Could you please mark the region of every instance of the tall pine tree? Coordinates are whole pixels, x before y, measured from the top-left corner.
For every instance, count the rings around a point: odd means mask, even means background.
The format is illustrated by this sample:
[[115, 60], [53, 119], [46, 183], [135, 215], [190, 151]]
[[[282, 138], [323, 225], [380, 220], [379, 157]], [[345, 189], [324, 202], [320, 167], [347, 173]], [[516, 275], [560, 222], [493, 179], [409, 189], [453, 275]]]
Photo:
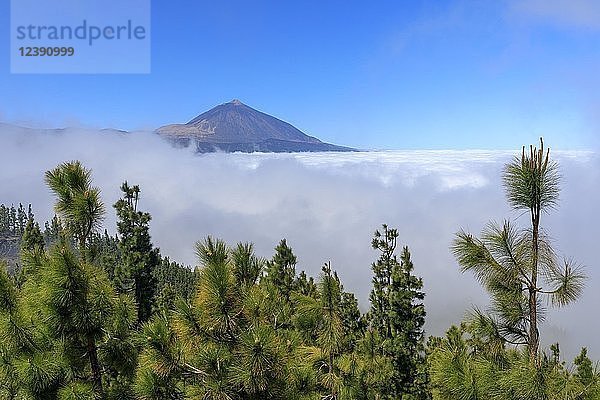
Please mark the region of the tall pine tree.
[[[423, 390], [414, 385], [424, 379], [418, 379], [420, 365], [424, 362], [423, 347], [425, 312], [422, 302], [424, 298], [422, 279], [413, 275], [413, 267], [408, 247], [404, 247], [399, 262], [395, 252], [397, 247], [398, 233], [396, 229], [392, 229], [384, 224], [382, 232], [376, 230], [372, 243], [372, 247], [380, 252], [379, 258], [372, 265], [374, 275], [373, 280], [373, 288], [370, 295], [371, 305], [369, 320], [372, 329], [376, 331], [381, 340], [380, 351], [382, 355], [390, 358], [393, 368], [393, 377], [386, 386], [384, 394], [389, 398], [394, 399], [402, 398], [405, 394], [415, 394]], [[426, 397], [425, 393], [420, 397]]]
[[125, 181], [121, 187], [123, 197], [114, 204], [118, 219], [117, 226], [119, 237], [119, 249], [121, 253], [121, 262], [115, 275], [121, 289], [125, 292], [133, 292], [137, 305], [137, 318], [139, 323], [145, 322], [150, 318], [156, 290], [156, 280], [153, 273], [160, 261], [158, 250], [153, 248], [149, 231], [150, 213], [137, 211], [140, 191], [139, 185], [130, 186]]

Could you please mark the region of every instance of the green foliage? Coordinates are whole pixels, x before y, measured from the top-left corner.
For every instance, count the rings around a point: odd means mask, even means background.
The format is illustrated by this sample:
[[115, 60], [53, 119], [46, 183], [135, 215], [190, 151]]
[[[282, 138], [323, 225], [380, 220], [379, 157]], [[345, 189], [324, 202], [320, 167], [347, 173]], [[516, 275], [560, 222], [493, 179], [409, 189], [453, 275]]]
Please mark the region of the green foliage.
[[539, 336], [538, 325], [544, 318], [543, 308], [539, 306], [540, 297], [545, 296], [554, 306], [563, 306], [573, 302], [581, 295], [586, 279], [580, 268], [570, 260], [558, 261], [549, 238], [540, 228], [540, 215], [557, 205], [559, 190], [559, 177], [556, 163], [549, 160], [549, 151], [544, 155], [542, 141], [540, 150], [531, 147], [530, 155], [523, 152], [522, 158], [516, 158], [505, 167], [504, 182], [509, 203], [515, 208], [529, 211], [531, 225], [526, 228], [518, 228], [508, 220], [501, 225], [494, 222], [488, 224], [478, 239], [463, 231], [457, 233], [452, 250], [463, 272], [471, 271], [492, 297], [489, 316], [483, 317], [479, 312], [475, 321], [500, 340], [517, 345], [527, 345], [531, 361], [539, 362]]
[[342, 292], [339, 281], [332, 271], [330, 264], [324, 264], [318, 285], [318, 300], [305, 296], [300, 298], [300, 305], [298, 309], [301, 314], [308, 314], [316, 324], [316, 346], [307, 348], [308, 359], [317, 370], [318, 387], [328, 398], [335, 399], [340, 398], [343, 386], [341, 372], [338, 366], [338, 362], [342, 352], [342, 341], [344, 333], [341, 311]]
[[101, 273], [90, 266], [80, 262], [67, 246], [56, 246], [51, 251], [48, 262], [41, 271], [40, 281], [45, 285], [44, 289], [40, 294], [40, 299], [49, 312], [48, 319], [50, 329], [60, 338], [77, 341], [81, 339], [80, 335], [91, 338], [99, 336], [104, 323], [111, 311], [112, 287], [108, 281]]
[[153, 274], [156, 281], [156, 291], [161, 297], [166, 290], [173, 291], [174, 298], [181, 298], [185, 300], [191, 300], [197, 287], [198, 279], [198, 273], [190, 268], [170, 260], [168, 257], [161, 257], [159, 265], [154, 269]]
[[585, 364], [582, 378], [579, 367], [574, 375], [566, 370], [555, 354], [556, 358], [544, 357], [540, 364], [531, 364], [527, 351], [505, 348], [492, 352], [487, 351], [486, 338], [479, 336], [470, 324], [463, 324], [460, 328], [452, 327], [447, 333], [445, 338], [439, 340], [431, 352], [429, 360], [434, 399], [453, 400], [485, 399], [502, 400], [577, 399], [596, 399], [598, 394], [598, 373], [591, 368], [591, 362], [587, 363], [585, 349], [575, 360], [576, 367]]
[[559, 191], [558, 165], [551, 161], [541, 142], [540, 150], [530, 147], [529, 155], [525, 152], [506, 166], [503, 178], [509, 204], [515, 209], [528, 211], [530, 219], [526, 228], [518, 228], [509, 220], [503, 224], [489, 223], [478, 239], [460, 230], [451, 248], [463, 271], [471, 271], [491, 296], [491, 304], [486, 313], [476, 308], [461, 328], [451, 327], [445, 338], [431, 339], [429, 362], [433, 399], [453, 400], [488, 399], [497, 400], [598, 399], [598, 375], [587, 356], [585, 347], [574, 362], [577, 371], [572, 374], [561, 360], [558, 344], [551, 346], [551, 355], [540, 354], [538, 324], [545, 318], [539, 297], [546, 297], [550, 305], [561, 306], [575, 301], [581, 294], [586, 278], [570, 260], [558, 262], [548, 236], [542, 229], [540, 223], [541, 214], [557, 206]]
[[372, 265], [373, 277], [369, 313], [362, 315], [355, 295], [345, 291], [338, 273], [325, 263], [317, 280], [302, 271], [296, 275], [297, 258], [284, 238], [269, 261], [255, 255], [252, 243], [239, 243], [232, 247], [210, 236], [196, 244], [199, 266], [194, 270], [162, 256], [151, 242], [149, 214], [138, 210], [140, 187], [122, 184], [122, 197], [114, 206], [117, 216], [117, 236], [99, 232], [104, 210], [98, 189], [92, 186], [91, 173], [78, 162], [65, 163], [46, 173], [46, 180], [56, 197], [56, 216], [41, 230], [30, 209], [0, 206], [0, 244], [17, 243], [22, 267], [15, 274], [0, 264], [0, 399], [153, 399], [259, 400], [265, 399], [340, 400], [400, 399], [405, 400], [536, 400], [540, 399], [591, 400], [600, 398], [600, 375], [584, 347], [568, 369], [556, 343], [549, 354], [539, 353], [532, 362], [531, 350], [513, 346], [534, 343], [531, 322], [543, 319], [538, 294], [558, 306], [571, 303], [580, 295], [585, 278], [571, 261], [558, 262], [547, 236], [539, 227], [539, 213], [555, 206], [558, 199], [558, 166], [535, 149], [506, 167], [504, 180], [510, 205], [530, 211], [532, 226], [521, 230], [512, 223], [489, 224], [479, 239], [460, 231], [452, 248], [463, 271], [471, 271], [493, 297], [488, 311], [474, 309], [464, 324], [451, 328], [443, 338], [430, 337], [424, 347], [423, 281], [416, 276], [408, 247], [397, 253], [398, 231], [387, 227], [375, 232], [371, 245], [380, 255]]
[[540, 138], [541, 145], [539, 150], [531, 146], [529, 154], [526, 153], [524, 145], [521, 157], [515, 157], [512, 162], [506, 165], [503, 176], [503, 182], [506, 190], [508, 202], [513, 208], [527, 211], [534, 210], [544, 211], [553, 208], [557, 205], [560, 191], [560, 177], [557, 163], [549, 159], [550, 148], [544, 154], [544, 149], [543, 140]]
[[140, 191], [138, 185], [131, 187], [125, 181], [120, 188], [124, 196], [114, 204], [118, 216], [117, 228], [119, 236], [118, 247], [121, 255], [118, 266], [115, 272], [115, 278], [122, 292], [133, 292], [137, 305], [137, 317], [138, 323], [143, 323], [150, 318], [154, 304], [156, 293], [156, 280], [154, 272], [160, 261], [159, 251], [152, 246], [149, 230], [150, 214], [137, 210]]
[[0, 336], [2, 340], [2, 365], [0, 379], [5, 382], [11, 398], [71, 398], [90, 398], [90, 393], [103, 397], [105, 387], [107, 398], [124, 398], [137, 363], [137, 356], [132, 334], [132, 303], [126, 298], [117, 298], [110, 282], [102, 270], [81, 261], [65, 242], [51, 248], [49, 253], [36, 258], [38, 265], [27, 272], [27, 278], [22, 287], [17, 289], [5, 273], [0, 275], [0, 293], [4, 307], [0, 313]]
[[205, 241], [197, 244], [199, 257], [204, 263], [204, 267], [200, 273], [198, 293], [193, 303], [198, 310], [199, 324], [203, 326], [207, 335], [219, 343], [226, 343], [235, 341], [238, 333], [239, 325], [238, 317], [241, 312], [241, 302], [231, 266], [228, 262], [228, 250], [224, 242], [208, 237]]
[[[366, 398], [369, 389], [365, 378], [368, 373], [382, 375], [376, 371], [380, 366], [381, 357], [375, 356], [375, 362], [370, 362], [360, 353], [361, 317], [355, 297], [345, 292], [337, 275], [328, 264], [324, 269], [312, 297], [292, 288], [289, 301], [285, 300], [284, 294], [267, 279], [257, 283], [257, 272], [247, 275], [248, 260], [256, 259], [249, 245], [238, 245], [232, 249], [220, 240], [208, 237], [196, 245], [200, 262], [197, 292], [190, 302], [180, 298], [171, 311], [163, 312], [144, 327], [144, 342], [136, 382], [136, 393], [143, 398], [158, 398], [162, 396], [182, 396], [192, 398], [237, 399], [257, 399], [322, 398], [339, 399]], [[391, 375], [383, 375], [386, 380]]]
[[235, 353], [235, 360], [231, 369], [231, 379], [233, 384], [238, 386], [240, 390], [255, 398], [281, 398], [283, 390], [282, 383], [286, 375], [286, 353], [280, 339], [273, 328], [267, 325], [257, 325], [243, 332], [240, 337], [240, 343]]
[[342, 320], [342, 324], [344, 328], [344, 336], [342, 340], [342, 349], [345, 351], [352, 351], [355, 349], [357, 342], [364, 334], [364, 320], [359, 308], [358, 301], [353, 293], [343, 291], [343, 286], [340, 281], [339, 285], [342, 292], [340, 302], [340, 315]]
[[376, 230], [371, 246], [380, 252], [379, 258], [372, 264], [373, 276], [373, 289], [370, 294], [371, 308], [369, 315], [370, 326], [378, 335], [370, 337], [380, 339], [377, 351], [381, 356], [388, 357], [393, 371], [393, 377], [382, 390], [384, 396], [395, 398], [411, 394], [423, 398], [428, 398], [426, 372], [422, 366], [424, 364], [423, 327], [425, 320], [425, 311], [423, 303], [424, 295], [422, 291], [423, 284], [421, 279], [413, 275], [413, 265], [408, 247], [403, 247], [399, 262], [395, 253], [397, 245], [398, 232], [384, 224], [382, 232]]
[[250, 286], [255, 284], [260, 276], [266, 263], [264, 259], [259, 258], [254, 255], [253, 243], [238, 243], [236, 247], [232, 250], [231, 255], [233, 263], [233, 272], [235, 280], [239, 285], [246, 286]]
[[27, 211], [21, 202], [17, 208], [12, 204], [10, 207], [0, 204], [0, 237], [13, 236], [21, 236], [25, 231], [26, 225], [29, 220], [33, 219], [33, 214], [31, 204], [28, 206]]
[[58, 400], [86, 400], [90, 399], [94, 397], [94, 390], [92, 385], [88, 383], [80, 382], [73, 382], [58, 390]]
[[43, 250], [45, 245], [45, 241], [40, 229], [39, 224], [34, 221], [33, 217], [30, 217], [27, 222], [21, 240], [21, 252], [31, 252]]
[[0, 260], [7, 261], [10, 271], [12, 272], [18, 269], [19, 260], [19, 256], [23, 251], [21, 243], [24, 235], [27, 233], [28, 241], [36, 240], [30, 237], [34, 227], [29, 225], [34, 225], [34, 217], [31, 205], [29, 205], [26, 212], [24, 205], [20, 203], [18, 208], [5, 206], [4, 204], [0, 204]]
[[114, 282], [117, 289], [121, 289], [121, 284], [118, 273], [119, 273], [122, 263], [121, 264], [122, 255], [119, 246], [119, 239], [117, 235], [112, 236], [105, 230], [103, 234], [96, 233], [92, 234], [90, 239], [89, 254], [90, 263], [102, 269], [107, 275], [112, 282]]
[[275, 254], [270, 262], [268, 262], [266, 268], [266, 273], [264, 280], [279, 291], [286, 301], [289, 301], [291, 293], [294, 288], [294, 282], [296, 273], [295, 268], [297, 260], [292, 250], [288, 245], [286, 239], [282, 239], [275, 249]]
[[91, 171], [82, 166], [78, 160], [61, 164], [52, 170], [46, 172], [45, 177], [46, 182], [56, 198], [55, 210], [65, 223], [67, 230], [78, 243], [80, 251], [85, 260], [85, 253], [88, 240], [91, 234], [99, 228], [105, 213], [104, 205], [100, 197], [100, 189], [92, 186]]
[[17, 305], [16, 303], [17, 299], [17, 292], [14, 286], [12, 278], [9, 275], [4, 264], [0, 262], [0, 312], [10, 313], [14, 312]]
[[135, 391], [140, 399], [156, 400], [165, 399], [183, 399], [183, 393], [177, 382], [180, 377], [179, 362], [182, 356], [181, 347], [176, 341], [175, 335], [171, 329], [167, 320], [159, 316], [155, 316], [151, 320], [144, 324], [141, 335], [144, 341], [143, 351], [140, 355], [139, 366], [136, 372], [135, 385]]
[[294, 285], [295, 289], [300, 293], [307, 296], [312, 297], [316, 297], [317, 293], [317, 287], [314, 281], [314, 277], [308, 277], [305, 271], [301, 271], [299, 275], [296, 278]]
[[60, 220], [57, 215], [54, 215], [51, 221], [44, 224], [44, 233], [43, 233], [45, 244], [48, 246], [57, 243], [61, 237], [64, 233], [64, 229]]

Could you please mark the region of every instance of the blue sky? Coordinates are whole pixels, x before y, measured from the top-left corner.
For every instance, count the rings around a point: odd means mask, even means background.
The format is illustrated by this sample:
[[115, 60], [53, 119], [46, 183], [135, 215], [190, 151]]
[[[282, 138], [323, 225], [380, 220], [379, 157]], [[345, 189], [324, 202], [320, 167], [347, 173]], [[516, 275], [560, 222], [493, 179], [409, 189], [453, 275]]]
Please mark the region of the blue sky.
[[330, 142], [364, 148], [409, 149], [517, 148], [543, 135], [551, 146], [569, 149], [595, 148], [600, 142], [600, 2], [592, 0], [454, 1], [305, 1], [299, 2], [277, 1], [152, 1], [152, 73], [145, 75], [10, 75], [9, 49], [9, 1], [0, 1], [0, 25], [5, 33], [0, 40], [0, 121], [49, 127], [80, 125], [129, 129], [150, 129], [169, 123], [184, 122], [215, 105], [237, 98], [249, 105], [290, 122], [307, 133]]

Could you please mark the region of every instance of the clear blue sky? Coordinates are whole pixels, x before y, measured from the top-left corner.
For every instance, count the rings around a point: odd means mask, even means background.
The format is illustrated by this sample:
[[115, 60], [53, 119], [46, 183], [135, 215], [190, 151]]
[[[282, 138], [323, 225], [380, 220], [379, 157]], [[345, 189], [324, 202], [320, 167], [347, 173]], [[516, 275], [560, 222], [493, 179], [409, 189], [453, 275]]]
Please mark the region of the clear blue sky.
[[152, 72], [147, 75], [11, 75], [9, 60], [9, 0], [0, 1], [0, 26], [4, 33], [0, 40], [0, 121], [48, 126], [80, 125], [129, 129], [153, 128], [169, 123], [184, 122], [215, 105], [238, 98], [248, 105], [290, 122], [307, 133], [331, 142], [365, 148], [516, 148], [542, 134], [554, 148], [596, 148], [600, 135], [600, 2], [596, 0], [448, 1], [190, 1], [152, 1]]

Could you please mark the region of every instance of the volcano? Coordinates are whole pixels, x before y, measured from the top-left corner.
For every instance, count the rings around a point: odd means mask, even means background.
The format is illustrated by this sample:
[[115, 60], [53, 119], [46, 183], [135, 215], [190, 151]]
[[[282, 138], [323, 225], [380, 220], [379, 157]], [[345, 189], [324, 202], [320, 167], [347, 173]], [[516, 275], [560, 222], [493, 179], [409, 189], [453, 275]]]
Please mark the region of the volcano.
[[328, 151], [357, 151], [356, 149], [325, 143], [314, 137], [307, 135], [290, 124], [272, 116], [252, 108], [235, 99], [230, 102], [219, 105], [201, 114], [184, 124], [173, 124], [164, 126], [156, 130], [157, 133], [178, 147], [188, 147], [193, 146], [198, 153], [216, 152], [317, 152]]

